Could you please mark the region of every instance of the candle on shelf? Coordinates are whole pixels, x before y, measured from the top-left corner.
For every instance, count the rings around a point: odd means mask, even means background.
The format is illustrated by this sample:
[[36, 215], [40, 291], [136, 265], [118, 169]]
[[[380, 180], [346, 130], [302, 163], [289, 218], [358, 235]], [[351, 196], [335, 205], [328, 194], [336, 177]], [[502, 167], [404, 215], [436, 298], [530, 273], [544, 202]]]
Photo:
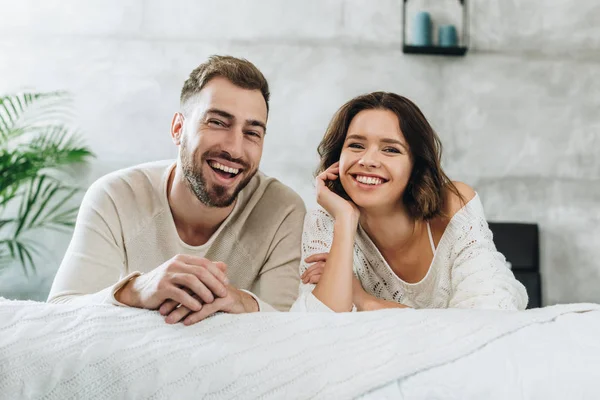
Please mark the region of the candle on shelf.
[[413, 35], [413, 45], [418, 46], [432, 46], [432, 26], [431, 17], [428, 12], [421, 11], [416, 14], [414, 18]]
[[442, 47], [454, 47], [458, 45], [458, 40], [456, 28], [454, 25], [443, 25], [438, 28], [438, 45]]

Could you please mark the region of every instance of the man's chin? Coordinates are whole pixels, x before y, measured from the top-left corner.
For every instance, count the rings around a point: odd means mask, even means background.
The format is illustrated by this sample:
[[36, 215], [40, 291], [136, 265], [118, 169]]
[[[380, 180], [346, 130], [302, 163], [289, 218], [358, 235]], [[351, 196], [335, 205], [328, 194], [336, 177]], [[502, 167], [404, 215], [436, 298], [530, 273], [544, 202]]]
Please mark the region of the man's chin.
[[230, 184], [224, 185], [215, 181], [208, 183], [207, 196], [212, 206], [221, 208], [228, 207], [234, 203], [239, 194], [248, 184], [254, 175], [254, 173], [249, 176], [244, 177], [242, 176], [238, 177], [237, 182], [233, 182]]
[[233, 204], [237, 196], [238, 192], [237, 190], [228, 189], [225, 191], [218, 189], [211, 189], [208, 193], [208, 198], [212, 207], [223, 208], [228, 207]]

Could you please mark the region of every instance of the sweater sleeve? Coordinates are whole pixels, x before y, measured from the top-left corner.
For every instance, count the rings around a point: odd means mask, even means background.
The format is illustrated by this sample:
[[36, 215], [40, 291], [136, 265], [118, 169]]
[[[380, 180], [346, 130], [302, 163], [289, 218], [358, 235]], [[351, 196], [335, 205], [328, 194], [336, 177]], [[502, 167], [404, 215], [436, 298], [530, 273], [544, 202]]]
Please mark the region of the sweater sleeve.
[[124, 305], [115, 300], [114, 293], [130, 279], [140, 274], [139, 272], [126, 273], [125, 264], [125, 253], [119, 217], [114, 203], [107, 190], [108, 181], [104, 178], [93, 184], [86, 193], [80, 207], [72, 239], [56, 275], [47, 301], [53, 303], [106, 304]]
[[252, 286], [251, 290], [246, 292], [253, 296], [259, 305], [259, 312], [288, 311], [297, 297], [297, 286], [299, 281], [298, 270], [301, 253], [302, 222], [305, 215], [305, 205], [298, 196], [296, 204], [292, 207], [291, 211], [286, 215], [278, 229], [272, 242], [268, 258], [262, 267], [259, 276]]
[[455, 221], [451, 221], [453, 241], [451, 259], [454, 259], [451, 269], [451, 286], [453, 292], [449, 302], [448, 308], [494, 309], [501, 310], [522, 310], [526, 308], [528, 298], [525, 288], [514, 276], [507, 264], [505, 257], [497, 251], [480, 202], [478, 197], [473, 205]]
[[[333, 238], [333, 220], [323, 209], [316, 209], [306, 215], [302, 236], [302, 254], [299, 266], [301, 276], [310, 266], [303, 260], [312, 255], [322, 253], [329, 253]], [[312, 292], [316, 285], [314, 284], [305, 284], [300, 280], [299, 293], [298, 298], [292, 307], [290, 311], [295, 312], [334, 312], [314, 296]]]

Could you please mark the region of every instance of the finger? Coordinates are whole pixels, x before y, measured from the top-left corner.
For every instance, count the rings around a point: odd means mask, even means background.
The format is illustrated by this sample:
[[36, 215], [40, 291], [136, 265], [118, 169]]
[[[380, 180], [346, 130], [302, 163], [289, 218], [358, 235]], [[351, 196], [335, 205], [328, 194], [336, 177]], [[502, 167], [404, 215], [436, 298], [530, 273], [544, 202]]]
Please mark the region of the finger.
[[304, 284], [309, 283], [310, 280], [312, 276], [319, 274], [323, 274], [324, 270], [324, 268], [317, 268], [302, 278]]
[[[227, 266], [224, 262], [216, 261], [218, 262], [214, 262], [221, 271], [226, 274], [227, 270]], [[228, 284], [227, 282], [226, 284]]]
[[313, 284], [317, 284], [319, 282], [322, 275], [322, 274], [318, 273], [320, 274], [315, 274], [311, 276], [308, 283]]
[[202, 305], [199, 300], [196, 299], [191, 295], [184, 290], [176, 286], [172, 286], [166, 290], [166, 298], [171, 299], [178, 303], [188, 308], [193, 311], [201, 311]]
[[203, 283], [211, 292], [215, 296], [221, 297], [225, 297], [228, 293], [226, 285], [213, 274], [216, 272], [225, 276], [218, 267], [213, 264], [213, 265], [208, 268], [194, 268], [194, 273], [201, 283]]
[[[228, 285], [229, 281], [226, 275], [226, 274], [217, 263], [211, 262], [206, 267], [212, 274], [215, 278], [217, 278], [223, 286]], [[223, 294], [226, 295], [226, 289]], [[223, 263], [220, 264], [224, 264], [226, 269], [226, 265]]]
[[316, 253], [318, 254], [313, 254], [307, 257], [306, 257], [304, 261], [308, 264], [310, 264], [321, 261], [326, 261], [329, 253]]
[[307, 283], [313, 275], [320, 274], [322, 274], [324, 271], [324, 263], [319, 263], [316, 267], [311, 270], [303, 279], [304, 283]]
[[225, 285], [229, 284], [227, 276], [226, 277], [227, 265], [222, 262], [213, 262], [205, 258], [190, 255], [180, 254], [178, 256], [178, 260], [189, 266], [196, 267], [203, 267], [211, 270], [215, 276], [225, 284]]
[[192, 312], [191, 311], [191, 310], [184, 306], [181, 306], [172, 311], [165, 319], [166, 323], [171, 324], [173, 324], [177, 323], [183, 319]]
[[322, 274], [322, 271], [324, 268], [325, 263], [323, 262], [319, 262], [310, 266], [302, 275], [303, 278], [307, 278], [308, 277], [316, 272], [320, 271]]
[[[192, 295], [196, 296], [204, 303], [211, 303], [215, 297], [213, 293], [196, 275], [187, 273], [177, 273], [172, 275], [171, 281], [175, 284], [183, 287], [192, 291]], [[213, 279], [217, 279], [213, 277]]]
[[[229, 285], [229, 281], [223, 269], [227, 268], [224, 263], [220, 262], [220, 266], [207, 259], [193, 256], [183, 255], [182, 254], [181, 259], [185, 264], [184, 268], [187, 272], [195, 275], [218, 296], [222, 297], [226, 295], [226, 290], [225, 285]], [[204, 277], [208, 276], [201, 270], [207, 270], [217, 279], [222, 283], [218, 284], [214, 284], [214, 280], [209, 277], [207, 278], [209, 282], [205, 282]], [[210, 287], [212, 283], [214, 287]]]
[[327, 179], [327, 171], [325, 171], [317, 175], [316, 179], [317, 183], [326, 181]]
[[172, 311], [180, 304], [175, 301], [170, 299], [168, 299], [159, 307], [159, 311], [161, 315], [165, 316], [169, 314]]
[[336, 168], [339, 168], [340, 163], [341, 162], [337, 161], [333, 163], [325, 170]]
[[200, 311], [192, 313], [186, 317], [183, 323], [188, 326], [196, 323], [203, 320], [221, 310], [225, 303], [225, 300], [221, 299], [217, 299], [216, 301], [210, 304], [204, 306]]

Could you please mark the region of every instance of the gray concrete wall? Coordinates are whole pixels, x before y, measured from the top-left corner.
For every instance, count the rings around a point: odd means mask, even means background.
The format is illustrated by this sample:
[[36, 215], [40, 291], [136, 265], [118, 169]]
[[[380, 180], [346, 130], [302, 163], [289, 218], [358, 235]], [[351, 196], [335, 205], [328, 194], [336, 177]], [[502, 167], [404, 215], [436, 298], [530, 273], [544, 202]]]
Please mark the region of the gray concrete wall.
[[[248, 58], [264, 71], [272, 87], [272, 110], [262, 169], [296, 189], [310, 207], [315, 205], [312, 172], [317, 163], [316, 147], [333, 112], [353, 95], [375, 90], [395, 91], [416, 101], [439, 133], [445, 146], [444, 164], [451, 178], [472, 184], [482, 197], [489, 219], [540, 223], [545, 304], [600, 300], [600, 6], [596, 0], [471, 0], [471, 49], [465, 58], [453, 58], [406, 55], [401, 52], [401, 0], [312, 0], [294, 1], [268, 0], [85, 0], [0, 0], [0, 94], [23, 89], [48, 90], [65, 89], [74, 93], [77, 118], [89, 144], [97, 155], [85, 184], [107, 172], [139, 162], [176, 156], [168, 131], [173, 111], [177, 110], [179, 89], [189, 72], [211, 54], [230, 54]], [[25, 283], [16, 272], [3, 276], [0, 291], [31, 290], [26, 296], [43, 297], [69, 237], [52, 241], [55, 253], [42, 262], [40, 277]], [[410, 12], [428, 8], [439, 22], [456, 22], [461, 9], [455, 0], [410, 0]]]

